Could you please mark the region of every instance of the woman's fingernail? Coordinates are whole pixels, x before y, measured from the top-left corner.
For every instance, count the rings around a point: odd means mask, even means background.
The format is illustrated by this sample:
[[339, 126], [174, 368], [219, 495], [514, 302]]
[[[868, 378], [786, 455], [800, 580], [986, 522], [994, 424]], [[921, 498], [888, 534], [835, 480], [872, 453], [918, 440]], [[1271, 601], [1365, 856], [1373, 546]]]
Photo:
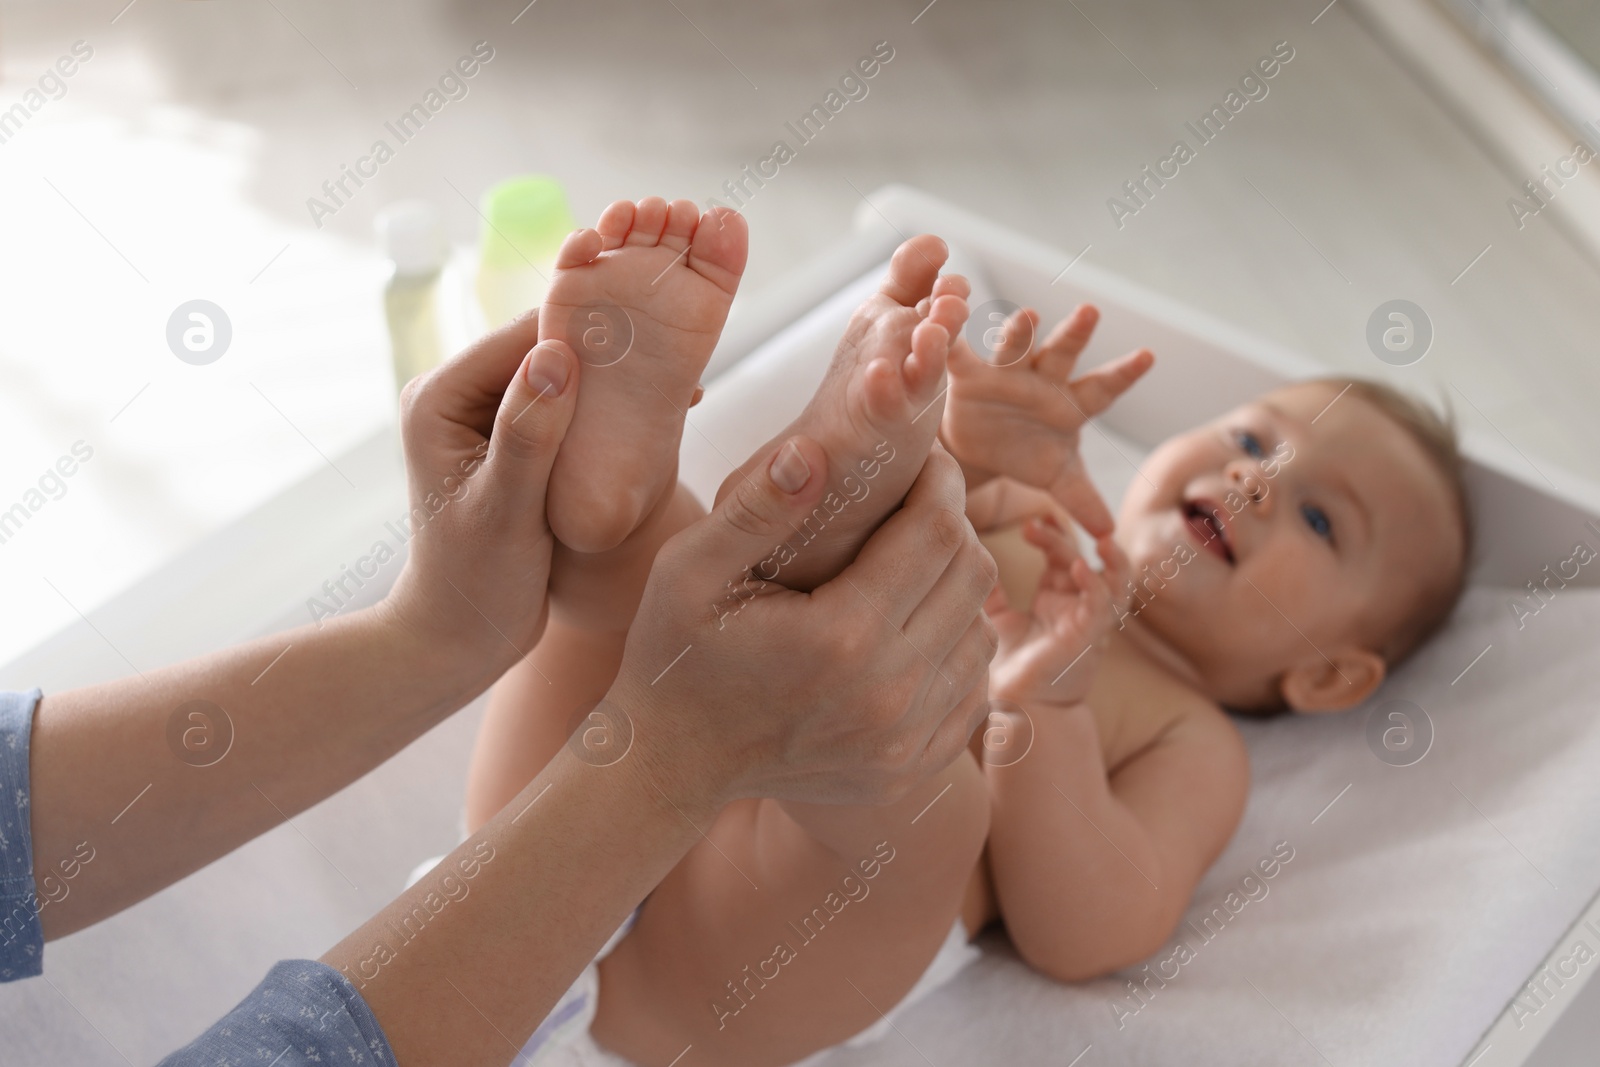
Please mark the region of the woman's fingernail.
[[540, 344], [531, 351], [528, 365], [527, 378], [531, 387], [541, 395], [559, 396], [563, 393], [570, 377], [570, 364], [566, 356], [555, 347]]
[[809, 465], [795, 444], [791, 440], [781, 448], [770, 463], [769, 472], [775, 484], [784, 491], [791, 494], [799, 492], [808, 482], [811, 472]]

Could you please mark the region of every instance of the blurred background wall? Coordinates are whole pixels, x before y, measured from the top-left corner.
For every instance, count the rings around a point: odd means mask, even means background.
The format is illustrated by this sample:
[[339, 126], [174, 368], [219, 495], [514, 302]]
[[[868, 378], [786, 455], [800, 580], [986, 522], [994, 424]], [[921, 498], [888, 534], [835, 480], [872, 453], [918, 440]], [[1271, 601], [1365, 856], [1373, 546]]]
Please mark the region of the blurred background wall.
[[[1600, 284], [1594, 258], [1550, 210], [1518, 222], [1507, 205], [1525, 180], [1414, 69], [1350, 2], [908, 2], [776, 4], [527, 0], [251, 0], [10, 0], [0, 5], [0, 111], [18, 101], [75, 46], [92, 49], [63, 89], [0, 144], [0, 200], [7, 215], [0, 278], [7, 311], [0, 333], [0, 510], [80, 440], [95, 452], [61, 496], [0, 547], [0, 596], [31, 610], [0, 623], [1, 660], [358, 441], [393, 413], [373, 217], [386, 203], [415, 196], [434, 202], [457, 243], [476, 239], [480, 191], [509, 174], [542, 171], [563, 181], [576, 218], [590, 222], [610, 199], [658, 193], [704, 201], [771, 146], [881, 40], [894, 59], [746, 205], [754, 240], [746, 291], [762, 288], [845, 231], [867, 192], [890, 180], [912, 183], [1348, 371], [1385, 375], [1451, 401], [1466, 423], [1506, 439], [1528, 458], [1600, 476], [1592, 403], [1600, 388], [1592, 347]], [[1255, 99], [1135, 214], [1116, 217], [1107, 204], [1216, 104], [1280, 42], [1294, 55]], [[480, 40], [494, 57], [335, 213], [314, 219], [307, 202], [342, 174]], [[1397, 371], [1376, 362], [1363, 341], [1368, 314], [1394, 297], [1416, 301], [1434, 321], [1435, 347], [1421, 364]], [[168, 314], [193, 297], [226, 308], [235, 334], [227, 357], [204, 369], [174, 361], [164, 338]]]

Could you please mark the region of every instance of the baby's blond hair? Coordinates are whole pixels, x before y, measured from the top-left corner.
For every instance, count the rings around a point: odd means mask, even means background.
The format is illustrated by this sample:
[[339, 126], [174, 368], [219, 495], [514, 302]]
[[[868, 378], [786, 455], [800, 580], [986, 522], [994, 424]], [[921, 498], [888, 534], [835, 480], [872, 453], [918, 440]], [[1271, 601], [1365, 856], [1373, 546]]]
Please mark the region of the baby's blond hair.
[[1385, 383], [1365, 379], [1329, 377], [1311, 383], [1331, 387], [1366, 402], [1397, 425], [1417, 444], [1445, 483], [1452, 502], [1461, 539], [1458, 565], [1448, 572], [1427, 576], [1420, 596], [1385, 637], [1379, 650], [1391, 668], [1403, 661], [1442, 627], [1453, 611], [1465, 587], [1474, 541], [1471, 505], [1465, 481], [1465, 464], [1460, 451], [1452, 413], [1440, 414], [1430, 406]]

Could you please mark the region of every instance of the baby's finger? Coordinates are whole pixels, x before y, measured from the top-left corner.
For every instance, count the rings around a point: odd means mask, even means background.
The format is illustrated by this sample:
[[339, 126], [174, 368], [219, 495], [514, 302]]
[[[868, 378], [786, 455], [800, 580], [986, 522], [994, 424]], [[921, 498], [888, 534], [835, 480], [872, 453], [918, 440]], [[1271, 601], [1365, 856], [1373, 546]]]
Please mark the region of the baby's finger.
[[1111, 594], [1112, 602], [1122, 609], [1126, 609], [1131, 597], [1131, 564], [1126, 554], [1110, 535], [1097, 539], [1096, 549], [1104, 567], [1103, 578]]
[[1149, 349], [1138, 349], [1102, 366], [1088, 372], [1071, 383], [1070, 388], [1076, 405], [1084, 417], [1092, 417], [1104, 411], [1146, 373], [1154, 364], [1154, 355]]
[[1044, 552], [1051, 567], [1067, 571], [1074, 561], [1081, 559], [1081, 554], [1078, 550], [1075, 537], [1067, 531], [1050, 514], [1031, 517], [1023, 526], [1024, 539]]
[[1125, 552], [1110, 534], [1096, 540], [1096, 550], [1101, 560], [1108, 581], [1125, 581], [1129, 579], [1131, 571], [1131, 564]]
[[1057, 325], [1040, 345], [1036, 365], [1048, 380], [1064, 385], [1068, 382], [1077, 359], [1087, 344], [1098, 322], [1099, 312], [1093, 305], [1084, 304], [1077, 307], [1069, 317]]
[[1086, 561], [1080, 557], [1072, 562], [1068, 574], [1076, 589], [1087, 596], [1092, 603], [1097, 593], [1101, 591], [1102, 584], [1093, 570]]
[[1091, 575], [1084, 587], [1084, 593], [1081, 601], [1082, 611], [1082, 624], [1084, 631], [1095, 644], [1099, 644], [1109, 630], [1109, 623], [1126, 610], [1125, 606], [1113, 609], [1115, 595], [1107, 581], [1104, 573]]
[[1039, 585], [1057, 592], [1076, 595], [1084, 591], [1086, 574], [1092, 581], [1094, 572], [1083, 557], [1075, 533], [1057, 526], [1053, 528], [1042, 526], [1031, 541], [1046, 553], [1047, 567]]
[[[992, 330], [984, 334], [985, 344], [990, 362], [996, 367], [1027, 366], [1027, 358], [1033, 350], [1038, 330], [1039, 318], [1037, 312], [1029, 308], [1021, 308], [1004, 320], [999, 331], [998, 344], [993, 344], [994, 334]], [[998, 318], [999, 312], [990, 312], [991, 318]]]
[[1091, 615], [1109, 609], [1111, 601], [1110, 585], [1105, 571], [1097, 572], [1084, 561], [1081, 569], [1074, 567], [1073, 574], [1074, 580], [1078, 582], [1083, 592], [1086, 603], [1091, 610]]

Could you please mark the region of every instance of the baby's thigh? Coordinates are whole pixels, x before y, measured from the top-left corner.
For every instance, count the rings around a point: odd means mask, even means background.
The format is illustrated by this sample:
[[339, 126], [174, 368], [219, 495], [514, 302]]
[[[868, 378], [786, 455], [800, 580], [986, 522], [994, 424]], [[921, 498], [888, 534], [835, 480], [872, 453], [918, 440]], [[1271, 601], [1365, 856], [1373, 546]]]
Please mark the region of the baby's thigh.
[[875, 1023], [912, 989], [958, 922], [964, 891], [986, 836], [988, 796], [977, 764], [966, 753], [925, 791], [934, 804], [859, 809], [864, 822], [878, 824], [854, 856], [825, 847], [773, 801], [744, 801], [730, 807], [646, 902], [632, 931], [601, 964], [601, 995], [592, 1033], [599, 1044], [640, 1064], [666, 1066], [692, 1043], [696, 1064], [781, 1065], [846, 1040]]

